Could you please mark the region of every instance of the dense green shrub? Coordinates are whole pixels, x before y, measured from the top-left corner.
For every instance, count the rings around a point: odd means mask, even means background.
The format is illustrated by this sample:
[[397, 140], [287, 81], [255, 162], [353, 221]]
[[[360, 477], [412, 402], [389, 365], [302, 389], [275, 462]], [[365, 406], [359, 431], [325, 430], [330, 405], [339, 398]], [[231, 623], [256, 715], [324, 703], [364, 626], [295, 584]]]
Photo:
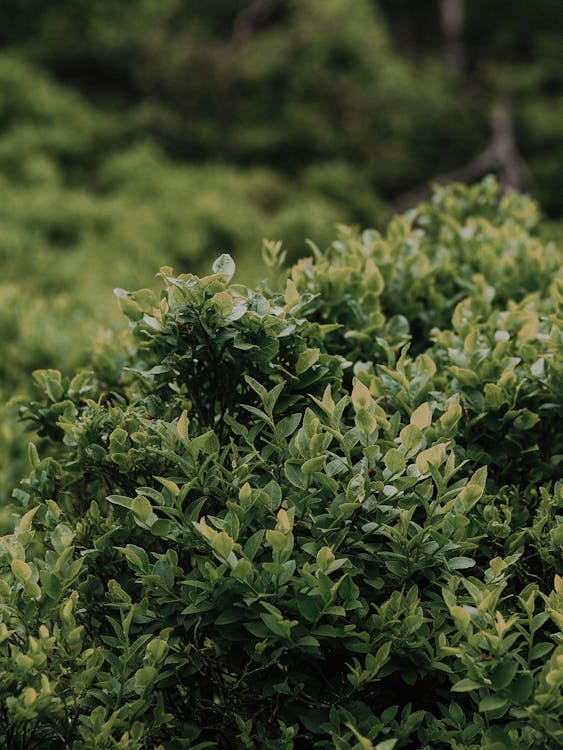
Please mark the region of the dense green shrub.
[[[251, 288], [232, 282], [234, 262], [222, 255], [205, 278], [161, 270], [165, 290], [116, 291], [131, 330], [122, 342], [104, 346], [90, 368], [67, 378], [54, 369], [35, 372], [40, 395], [21, 410], [49, 448], [30, 447], [31, 474], [14, 491], [13, 531], [0, 539], [0, 738], [13, 750], [64, 747], [79, 749], [290, 748], [554, 750], [563, 742], [563, 596], [561, 448], [562, 291], [557, 252], [528, 236], [534, 207], [519, 196], [503, 197], [487, 182], [472, 189], [456, 187], [437, 193], [433, 203], [391, 223], [386, 236], [344, 234], [326, 257], [318, 251], [290, 271], [284, 284]], [[265, 253], [275, 275], [280, 247], [269, 243]]]
[[[335, 221], [351, 221], [352, 213], [338, 205], [351, 186], [362, 191], [365, 213], [377, 217], [381, 212], [367, 185], [350, 166], [335, 162], [304, 170], [301, 180], [288, 180], [268, 167], [237, 167], [218, 164], [177, 164], [141, 132], [134, 116], [106, 114], [13, 55], [0, 54], [0, 192], [0, 259], [3, 274], [0, 286], [0, 334], [3, 340], [0, 367], [0, 396], [4, 399], [25, 388], [33, 369], [54, 367], [69, 370], [84, 362], [85, 349], [101, 327], [117, 327], [121, 321], [111, 291], [114, 286], [134, 287], [149, 283], [155, 268], [167, 262], [198, 270], [220, 251], [231, 251], [244, 278], [251, 281], [261, 277], [263, 271], [257, 258], [263, 236], [282, 238], [294, 259], [305, 249], [304, 238], [310, 237], [322, 246], [330, 242]], [[21, 441], [14, 440], [9, 418], [0, 411], [0, 497], [5, 497], [8, 485], [21, 470]]]
[[315, 261], [307, 257], [298, 262], [290, 276], [299, 289], [319, 294], [318, 309], [323, 318], [337, 320], [344, 326], [346, 342], [352, 336], [360, 343], [364, 338], [368, 347], [373, 346], [371, 334], [378, 331], [382, 324], [381, 308], [387, 316], [400, 315], [408, 321], [413, 347], [418, 351], [427, 348], [433, 327], [448, 327], [457, 304], [467, 297], [487, 300], [494, 309], [504, 309], [509, 301], [520, 301], [530, 292], [544, 297], [560, 265], [560, 254], [553, 243], [544, 244], [534, 235], [538, 219], [537, 206], [527, 198], [514, 192], [501, 196], [496, 180], [489, 178], [469, 188], [455, 186], [437, 190], [432, 201], [393, 219], [384, 234], [370, 230], [360, 234], [345, 227], [329, 252]]

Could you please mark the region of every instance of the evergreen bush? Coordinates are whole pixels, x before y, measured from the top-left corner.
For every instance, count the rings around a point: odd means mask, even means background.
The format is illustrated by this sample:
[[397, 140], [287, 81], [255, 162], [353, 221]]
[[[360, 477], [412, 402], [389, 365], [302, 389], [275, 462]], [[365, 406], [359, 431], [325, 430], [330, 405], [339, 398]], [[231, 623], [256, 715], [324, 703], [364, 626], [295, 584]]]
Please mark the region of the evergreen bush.
[[[430, 203], [392, 222], [385, 235], [344, 231], [330, 251], [299, 262], [281, 283], [250, 288], [233, 282], [234, 262], [224, 254], [205, 278], [161, 269], [164, 292], [116, 290], [131, 331], [121, 344], [102, 348], [90, 368], [68, 377], [53, 369], [34, 373], [40, 395], [20, 411], [49, 448], [30, 447], [31, 474], [15, 489], [11, 532], [0, 539], [0, 742], [11, 749], [144, 750], [187, 748], [411, 750], [555, 750], [563, 743], [563, 558], [561, 459], [563, 286], [558, 251], [533, 239], [536, 207], [521, 195], [502, 196], [488, 180], [474, 188], [443, 188]], [[282, 256], [279, 245], [268, 243], [264, 253], [275, 274]]]

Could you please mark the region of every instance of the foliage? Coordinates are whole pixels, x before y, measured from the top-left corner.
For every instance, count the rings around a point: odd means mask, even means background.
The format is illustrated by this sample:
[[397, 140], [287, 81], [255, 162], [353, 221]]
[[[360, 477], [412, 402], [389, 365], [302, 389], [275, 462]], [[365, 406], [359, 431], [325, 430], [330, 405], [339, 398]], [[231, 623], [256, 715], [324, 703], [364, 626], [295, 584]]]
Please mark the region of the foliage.
[[[350, 178], [342, 164], [307, 171], [300, 183], [289, 182], [266, 167], [237, 168], [224, 165], [178, 165], [139, 132], [132, 118], [106, 115], [13, 56], [0, 57], [0, 95], [4, 104], [0, 129], [0, 163], [3, 200], [0, 212], [0, 251], [5, 270], [4, 281], [16, 282], [50, 296], [70, 289], [75, 300], [87, 298], [89, 312], [94, 312], [94, 301], [108, 284], [138, 285], [161, 260], [198, 263], [222, 249], [229, 250], [237, 257], [250, 254], [267, 230], [274, 231], [297, 254], [306, 234], [322, 244], [329, 242], [332, 214], [338, 215], [338, 195], [329, 193], [339, 183], [344, 191]], [[351, 218], [344, 208], [341, 219]], [[371, 212], [378, 206], [370, 201]], [[34, 261], [29, 273], [29, 257]]]
[[[323, 249], [331, 242], [336, 222], [382, 228], [389, 206], [413, 187], [439, 174], [455, 172], [488, 146], [490, 135], [490, 105], [504, 100], [513, 116], [514, 141], [523, 160], [519, 175], [554, 220], [550, 231], [560, 237], [561, 153], [561, 72], [556, 0], [542, 0], [507, 11], [508, 0], [466, 2], [462, 40], [467, 58], [459, 71], [446, 64], [438, 3], [418, 4], [384, 0], [221, 0], [186, 4], [179, 0], [5, 1], [0, 6], [0, 259], [3, 271], [0, 298], [3, 357], [0, 366], [0, 395], [6, 399], [24, 387], [33, 368], [72, 368], [84, 361], [84, 346], [102, 327], [119, 325], [111, 287], [134, 288], [148, 284], [154, 269], [166, 263], [200, 272], [220, 252], [232, 253], [242, 278], [251, 284], [263, 275], [256, 257], [263, 236], [283, 239], [291, 263], [304, 254], [306, 237]], [[21, 466], [21, 446], [11, 440], [9, 417], [0, 415], [0, 497]], [[432, 325], [424, 319], [426, 302], [416, 289], [420, 332]], [[437, 277], [431, 296], [449, 295]]]
[[218, 161], [240, 166], [269, 164], [286, 177], [300, 181], [307, 170], [345, 162], [351, 185], [339, 196], [351, 222], [372, 222], [366, 195], [391, 199], [416, 184], [461, 167], [486, 147], [490, 134], [489, 110], [496, 100], [508, 100], [514, 117], [515, 140], [524, 162], [521, 178], [533, 189], [550, 215], [561, 216], [561, 77], [558, 0], [541, 0], [514, 8], [510, 0], [464, 2], [460, 43], [463, 54], [457, 70], [448, 58], [440, 14], [445, 3], [416, 4], [394, 0], [212, 0], [194, 5], [172, 0], [98, 0], [95, 4], [78, 1], [5, 0], [0, 9], [0, 42], [9, 50], [42, 67], [78, 91], [85, 92], [98, 114], [119, 112], [131, 117], [133, 130], [186, 161]]
[[[304, 167], [344, 160], [354, 166], [354, 173], [367, 172], [369, 181], [388, 189], [422, 179], [430, 164], [445, 164], [454, 151], [463, 160], [481, 130], [472, 108], [457, 99], [443, 70], [425, 61], [413, 64], [396, 53], [376, 3], [365, 0], [306, 0], [257, 3], [217, 0], [192, 8], [177, 0], [121, 2], [102, 0], [93, 7], [86, 3], [79, 14], [65, 3], [44, 4], [33, 2], [35, 13], [28, 8], [25, 23], [14, 23], [13, 1], [0, 12], [10, 17], [2, 33], [7, 43], [90, 93], [103, 106], [112, 95], [99, 96], [110, 79], [118, 101], [136, 114], [138, 124], [166, 147], [190, 160], [210, 159], [242, 164], [271, 164], [284, 174], [299, 175]], [[467, 142], [455, 138], [445, 116], [451, 106], [466, 126]], [[351, 195], [342, 195], [343, 202], [352, 207], [363, 201], [358, 187]], [[117, 32], [116, 11], [121, 21]]]
[[[29, 448], [32, 472], [14, 492], [12, 531], [0, 539], [0, 702], [2, 742], [15, 750], [66, 746], [80, 750], [180, 748], [361, 749], [426, 748], [554, 750], [562, 743], [563, 597], [561, 449], [562, 293], [555, 248], [541, 247], [529, 233], [536, 216], [533, 205], [517, 195], [502, 197], [489, 181], [477, 187], [441, 190], [431, 203], [391, 223], [386, 235], [345, 233], [326, 257], [318, 251], [290, 271], [280, 289], [233, 284], [234, 262], [223, 254], [204, 278], [161, 269], [164, 292], [116, 290], [131, 330], [121, 342], [104, 346], [90, 368], [68, 377], [53, 369], [34, 373], [40, 395], [21, 409], [50, 449]], [[279, 243], [264, 248], [274, 277], [282, 257]], [[500, 259], [489, 263], [491, 246]]]
[[[198, 269], [209, 257], [224, 249], [232, 252], [245, 278], [254, 279], [262, 273], [257, 257], [261, 239], [271, 233], [283, 240], [296, 258], [309, 235], [322, 245], [329, 243], [335, 219], [351, 220], [352, 216], [338, 206], [339, 192], [358, 182], [346, 165], [336, 163], [306, 170], [300, 183], [290, 181], [266, 167], [239, 168], [222, 165], [188, 165], [175, 163], [143, 135], [129, 118], [104, 114], [16, 57], [4, 54], [0, 58], [0, 98], [3, 106], [0, 121], [0, 258], [4, 275], [0, 287], [0, 333], [3, 339], [0, 366], [0, 395], [3, 401], [26, 387], [33, 369], [56, 367], [68, 371], [85, 361], [86, 348], [102, 327], [116, 328], [121, 322], [111, 291], [114, 286], [135, 287], [149, 282], [155, 268], [168, 261]], [[14, 438], [10, 418], [2, 407], [0, 414], [0, 497], [21, 471], [22, 441]], [[376, 214], [380, 207], [370, 198], [367, 202]]]

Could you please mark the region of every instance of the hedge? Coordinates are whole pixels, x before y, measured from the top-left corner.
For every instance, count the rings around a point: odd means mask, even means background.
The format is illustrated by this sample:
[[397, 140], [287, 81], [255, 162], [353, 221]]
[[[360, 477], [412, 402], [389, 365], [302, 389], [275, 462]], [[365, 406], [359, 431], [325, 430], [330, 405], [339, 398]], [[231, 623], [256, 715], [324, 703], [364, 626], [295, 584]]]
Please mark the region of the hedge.
[[317, 249], [285, 274], [279, 244], [265, 246], [272, 280], [253, 289], [233, 282], [234, 262], [223, 254], [204, 278], [161, 268], [163, 292], [116, 290], [131, 329], [125, 339], [102, 349], [87, 369], [66, 377], [54, 369], [35, 372], [38, 394], [20, 413], [44, 441], [29, 448], [31, 472], [15, 490], [11, 532], [0, 539], [0, 739], [16, 750], [68, 747], [76, 750], [210, 748], [432, 750], [556, 750], [563, 741], [563, 559], [561, 459], [563, 282], [560, 251], [535, 239], [536, 206], [518, 194], [501, 195], [493, 180], [475, 186], [442, 188], [430, 202], [391, 222], [385, 234], [345, 230], [326, 254]]

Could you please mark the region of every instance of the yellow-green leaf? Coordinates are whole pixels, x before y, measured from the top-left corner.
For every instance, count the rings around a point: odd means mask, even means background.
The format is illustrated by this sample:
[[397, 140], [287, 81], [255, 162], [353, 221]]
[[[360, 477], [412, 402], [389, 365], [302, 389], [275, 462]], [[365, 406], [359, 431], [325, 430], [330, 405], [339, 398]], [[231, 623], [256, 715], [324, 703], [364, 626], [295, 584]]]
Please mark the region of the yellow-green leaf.
[[440, 423], [443, 429], [449, 432], [455, 427], [462, 415], [462, 408], [459, 402], [459, 394], [456, 394], [455, 398], [450, 399], [446, 410], [440, 418]]
[[294, 306], [300, 301], [301, 297], [293, 280], [287, 279], [284, 299], [286, 304], [284, 309], [289, 310]]
[[291, 531], [292, 525], [289, 517], [285, 509], [281, 508], [278, 512], [277, 517], [278, 521], [277, 525], [278, 529], [284, 533], [288, 533]]
[[274, 552], [279, 552], [283, 551], [286, 547], [288, 543], [288, 535], [282, 531], [270, 529], [266, 531], [266, 538], [267, 542], [271, 545]]
[[178, 497], [180, 493], [180, 489], [176, 483], [169, 479], [157, 476], [154, 478], [161, 483], [174, 497]]
[[235, 542], [226, 532], [222, 531], [214, 536], [211, 544], [214, 551], [223, 559], [227, 559], [233, 550]]
[[478, 486], [477, 484], [470, 482], [462, 489], [459, 495], [459, 498], [465, 509], [468, 510], [479, 500], [483, 493], [483, 489]]
[[395, 448], [391, 448], [385, 455], [384, 460], [386, 467], [394, 474], [399, 474], [405, 469], [406, 463], [405, 459], [403, 455], [399, 450]]
[[368, 408], [372, 400], [369, 388], [358, 379], [354, 378], [353, 380], [352, 401], [354, 407], [356, 411]]
[[471, 621], [471, 617], [468, 611], [464, 607], [457, 605], [453, 605], [450, 609], [451, 614], [457, 626], [460, 630], [465, 631], [469, 626]]
[[384, 288], [384, 281], [380, 271], [372, 258], [368, 258], [365, 265], [365, 279], [366, 287], [373, 293], [378, 296], [381, 294]]
[[11, 568], [14, 575], [17, 579], [24, 582], [30, 579], [32, 574], [32, 570], [30, 566], [23, 560], [18, 559], [14, 559], [11, 564]]
[[420, 446], [422, 439], [422, 434], [420, 429], [415, 424], [410, 424], [403, 428], [400, 433], [400, 438], [403, 445], [408, 452], [415, 450]]
[[143, 496], [139, 495], [134, 498], [131, 507], [136, 516], [143, 522], [146, 522], [151, 516], [153, 511], [152, 506], [149, 500]]
[[470, 387], [478, 387], [479, 383], [479, 377], [474, 371], [467, 368], [463, 368], [458, 366], [453, 365], [449, 367], [449, 369], [453, 376], [463, 385]]
[[183, 410], [178, 420], [177, 425], [177, 431], [179, 436], [184, 440], [188, 438], [188, 432], [189, 420], [187, 416], [187, 411]]
[[308, 475], [321, 470], [324, 466], [326, 459], [324, 455], [320, 455], [307, 460], [302, 464], [301, 468], [302, 474]]
[[211, 300], [219, 311], [221, 315], [226, 316], [232, 312], [233, 308], [233, 296], [228, 290], [224, 290], [214, 294]]
[[438, 468], [443, 461], [445, 456], [446, 444], [442, 443], [433, 446], [421, 452], [416, 459], [416, 465], [420, 472], [424, 474], [428, 472], [428, 466], [431, 464]]
[[335, 557], [332, 551], [329, 547], [325, 546], [318, 551], [316, 558], [319, 568], [323, 571], [327, 570], [331, 566], [335, 559]]
[[357, 413], [355, 419], [355, 424], [358, 429], [368, 436], [372, 434], [377, 427], [377, 420], [367, 409], [361, 408]]
[[431, 423], [431, 414], [430, 407], [428, 403], [423, 403], [416, 409], [412, 412], [410, 420], [410, 424], [415, 426], [422, 430], [429, 426]]
[[20, 519], [17, 525], [17, 532], [26, 532], [30, 531], [32, 523], [33, 518], [39, 509], [39, 506], [36, 507], [25, 513]]

